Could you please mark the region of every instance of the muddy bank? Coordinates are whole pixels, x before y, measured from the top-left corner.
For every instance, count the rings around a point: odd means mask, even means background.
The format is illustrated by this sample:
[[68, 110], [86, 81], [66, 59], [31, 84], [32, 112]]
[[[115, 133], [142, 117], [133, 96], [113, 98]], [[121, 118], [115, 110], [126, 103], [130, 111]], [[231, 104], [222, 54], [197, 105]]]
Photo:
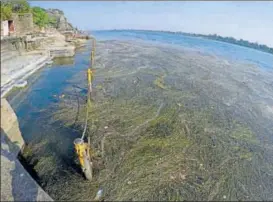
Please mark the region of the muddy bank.
[[51, 134], [36, 140], [25, 150], [24, 155], [37, 172], [42, 187], [56, 200], [92, 200], [99, 188], [102, 188], [105, 200], [272, 200], [273, 153], [272, 144], [273, 114], [271, 109], [273, 105], [272, 72], [262, 70], [255, 66], [228, 61], [221, 58], [201, 54], [197, 52], [144, 44], [113, 41], [97, 43], [96, 67], [92, 111], [89, 115], [88, 134], [91, 138], [94, 151], [95, 177], [94, 182], [86, 182], [78, 169], [79, 165], [73, 150], [73, 140], [81, 134], [84, 121], [86, 95], [85, 71], [81, 71], [69, 80], [67, 86], [63, 91], [64, 97], [52, 107], [47, 119], [51, 120]]

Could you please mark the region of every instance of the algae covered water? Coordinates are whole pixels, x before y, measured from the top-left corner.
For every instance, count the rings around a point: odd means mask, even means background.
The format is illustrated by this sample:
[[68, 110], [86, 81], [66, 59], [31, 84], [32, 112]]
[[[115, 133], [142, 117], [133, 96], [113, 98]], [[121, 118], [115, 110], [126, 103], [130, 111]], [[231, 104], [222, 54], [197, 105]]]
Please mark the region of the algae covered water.
[[[72, 64], [67, 63], [63, 65], [61, 61], [36, 73], [30, 80], [30, 86], [9, 98], [18, 116], [22, 133], [28, 145], [23, 154], [29, 164], [37, 174], [37, 180], [54, 200], [93, 200], [98, 190], [103, 189], [104, 200], [272, 200], [273, 162], [272, 156], [273, 128], [273, 76], [271, 70], [261, 68], [253, 64], [249, 64], [228, 58], [213, 55], [209, 52], [190, 50], [166, 44], [127, 40], [123, 38], [119, 40], [98, 41], [97, 45], [95, 78], [92, 109], [89, 115], [87, 134], [91, 137], [92, 147], [94, 151], [94, 180], [90, 182], [86, 181], [81, 173], [73, 148], [73, 140], [81, 135], [85, 116], [86, 86], [86, 69], [89, 63], [90, 50], [89, 45], [85, 51], [77, 53]], [[137, 33], [132, 33], [136, 39]], [[213, 50], [217, 48], [213, 43]], [[151, 37], [148, 32], [146, 37]]]
[[266, 69], [273, 69], [273, 55], [268, 53], [263, 52], [245, 47], [227, 43], [218, 41], [215, 41], [198, 37], [184, 36], [186, 35], [180, 34], [156, 31], [134, 30], [114, 30], [110, 31], [95, 31], [91, 33], [99, 40], [115, 40], [148, 41], [149, 43], [160, 44], [166, 44], [174, 46], [197, 50], [207, 54], [222, 56], [230, 60], [237, 61], [243, 61], [254, 64]]

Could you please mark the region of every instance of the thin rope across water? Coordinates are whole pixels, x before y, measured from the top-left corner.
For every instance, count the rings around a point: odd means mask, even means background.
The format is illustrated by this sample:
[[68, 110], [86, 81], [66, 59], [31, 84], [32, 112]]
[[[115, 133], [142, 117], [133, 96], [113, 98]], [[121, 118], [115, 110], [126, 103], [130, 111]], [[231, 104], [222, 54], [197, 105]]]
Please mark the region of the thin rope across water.
[[[88, 83], [87, 101], [86, 104], [86, 113], [84, 129], [82, 135], [81, 139], [83, 140], [84, 139], [87, 128], [88, 122], [89, 109], [91, 102], [90, 98], [91, 98], [92, 79], [92, 74], [91, 76], [92, 72], [90, 68], [89, 68], [87, 73]], [[95, 38], [93, 38], [92, 48], [91, 53], [91, 67], [95, 66], [94, 65], [95, 49]]]

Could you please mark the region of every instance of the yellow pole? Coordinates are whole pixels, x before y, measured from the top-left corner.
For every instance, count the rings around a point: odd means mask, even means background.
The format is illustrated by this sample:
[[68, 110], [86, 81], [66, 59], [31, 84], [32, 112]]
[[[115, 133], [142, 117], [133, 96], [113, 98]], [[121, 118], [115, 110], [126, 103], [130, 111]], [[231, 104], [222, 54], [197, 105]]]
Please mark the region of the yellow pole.
[[87, 70], [88, 91], [87, 109], [86, 114], [87, 112], [86, 119], [86, 123], [82, 138], [78, 138], [74, 140], [75, 149], [78, 156], [79, 161], [82, 169], [85, 175], [85, 176], [88, 180], [92, 180], [92, 168], [93, 166], [91, 160], [92, 152], [90, 146], [91, 145], [90, 140], [90, 136], [88, 139], [88, 143], [85, 143], [83, 139], [86, 130], [88, 114], [88, 110], [91, 105], [91, 95], [92, 89], [93, 71], [90, 69], [94, 67], [95, 47], [95, 39], [93, 39], [93, 49], [91, 52], [91, 65]]
[[92, 92], [92, 85], [93, 73], [91, 69], [92, 68], [88, 68], [87, 73], [88, 81], [88, 85], [90, 93]]
[[94, 37], [92, 43], [93, 41], [92, 45], [92, 49], [94, 50], [95, 53], [96, 49], [96, 39]]
[[86, 178], [91, 181], [92, 179], [92, 163], [90, 161], [90, 149], [87, 143], [85, 143], [83, 139], [79, 138], [78, 138], [74, 140], [75, 149], [78, 156], [79, 161], [82, 169], [84, 173]]
[[91, 67], [93, 68], [94, 67], [95, 59], [96, 44], [96, 42], [95, 38], [93, 38], [92, 43], [91, 59]]
[[93, 49], [91, 52], [91, 67], [94, 68], [95, 58], [95, 53]]
[[88, 83], [92, 83], [92, 78], [93, 74], [92, 76], [93, 73], [91, 69], [92, 68], [88, 68], [87, 72], [88, 74]]

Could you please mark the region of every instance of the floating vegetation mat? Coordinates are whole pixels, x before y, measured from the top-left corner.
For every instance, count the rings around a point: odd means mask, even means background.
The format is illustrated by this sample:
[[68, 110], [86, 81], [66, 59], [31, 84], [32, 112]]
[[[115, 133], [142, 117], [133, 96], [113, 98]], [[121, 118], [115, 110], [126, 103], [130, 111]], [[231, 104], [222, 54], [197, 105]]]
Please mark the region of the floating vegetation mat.
[[[273, 90], [263, 84], [271, 82], [273, 77], [271, 73], [258, 73], [258, 68], [238, 63], [227, 63], [222, 59], [191, 52], [165, 47], [114, 41], [98, 42], [97, 48], [95, 80], [93, 85], [92, 108], [89, 115], [87, 135], [91, 137], [92, 146], [94, 153], [94, 180], [90, 182], [86, 181], [79, 170], [79, 165], [73, 150], [73, 139], [80, 137], [85, 120], [86, 84], [86, 72], [80, 72], [72, 79], [64, 92], [65, 96], [54, 108], [54, 113], [50, 120], [53, 128], [57, 125], [66, 130], [29, 145], [24, 155], [37, 173], [40, 185], [56, 200], [93, 200], [98, 190], [103, 188], [103, 196], [105, 200], [117, 201], [124, 200], [227, 200], [273, 200], [273, 161], [272, 136], [273, 116], [269, 111], [265, 112], [261, 106], [272, 106]], [[63, 147], [55, 142], [62, 141]], [[268, 95], [267, 100], [262, 97]]]

